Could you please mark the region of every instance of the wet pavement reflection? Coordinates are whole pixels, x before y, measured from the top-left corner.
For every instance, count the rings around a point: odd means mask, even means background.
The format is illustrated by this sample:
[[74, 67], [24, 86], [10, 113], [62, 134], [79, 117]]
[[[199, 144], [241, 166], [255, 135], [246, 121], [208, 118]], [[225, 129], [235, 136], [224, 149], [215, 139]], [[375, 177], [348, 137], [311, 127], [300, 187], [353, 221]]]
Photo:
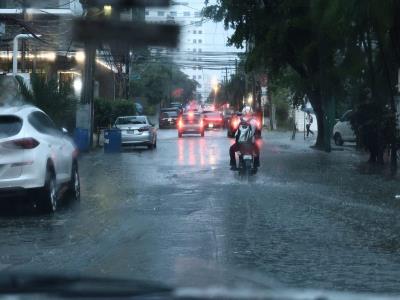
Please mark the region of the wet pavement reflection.
[[[234, 142], [221, 130], [207, 131], [204, 138], [197, 136], [185, 136], [179, 139], [175, 130], [160, 130], [157, 150], [127, 149], [121, 154], [106, 155], [99, 151], [83, 156], [80, 161], [82, 192], [81, 203], [65, 202], [61, 210], [53, 215], [40, 214], [23, 200], [0, 205], [0, 270], [71, 271], [89, 274], [147, 279], [173, 283], [212, 284], [217, 274], [229, 274], [233, 277], [254, 277], [256, 282], [280, 282], [288, 286], [374, 292], [399, 292], [400, 261], [399, 256], [400, 246], [398, 214], [400, 209], [400, 202], [394, 199], [399, 179], [388, 178], [378, 173], [359, 171], [366, 158], [351, 148], [327, 154], [310, 149], [311, 140], [290, 141], [290, 133], [265, 133], [261, 145], [262, 153], [260, 170], [250, 183], [240, 181], [237, 175], [229, 170], [228, 148]], [[197, 269], [207, 269], [204, 274]]]

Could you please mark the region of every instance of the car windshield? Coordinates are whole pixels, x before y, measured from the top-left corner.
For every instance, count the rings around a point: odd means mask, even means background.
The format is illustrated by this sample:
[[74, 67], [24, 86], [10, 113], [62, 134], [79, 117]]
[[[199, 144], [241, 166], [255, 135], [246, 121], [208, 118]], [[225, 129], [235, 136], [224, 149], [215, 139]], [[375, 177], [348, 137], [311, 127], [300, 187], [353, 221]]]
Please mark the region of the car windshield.
[[22, 124], [23, 124], [21, 119], [15, 116], [0, 116], [0, 138], [5, 138], [13, 136], [18, 134], [22, 128]]
[[121, 117], [116, 120], [116, 125], [131, 125], [147, 124], [146, 119], [145, 117]]
[[203, 113], [205, 117], [221, 117], [221, 114], [218, 112], [207, 112]]
[[[61, 297], [73, 295], [58, 288], [67, 286], [78, 294], [83, 285], [74, 275], [86, 278], [127, 279], [132, 289], [141, 288], [133, 296], [144, 299], [143, 289], [163, 291], [149, 282], [183, 289], [168, 296], [179, 298], [252, 299], [247, 292], [255, 292], [255, 299], [373, 299], [400, 298], [400, 0], [0, 0], [0, 296], [5, 291], [25, 292], [30, 284], [36, 284], [39, 293], [45, 286]], [[118, 281], [104, 285], [103, 293], [119, 291], [123, 296], [126, 286]], [[35, 280], [25, 274], [46, 276]], [[111, 300], [119, 295], [100, 294]], [[153, 293], [156, 299], [166, 294]]]
[[167, 118], [176, 118], [178, 116], [177, 112], [173, 111], [168, 111], [170, 112], [164, 112], [162, 113], [162, 117]]

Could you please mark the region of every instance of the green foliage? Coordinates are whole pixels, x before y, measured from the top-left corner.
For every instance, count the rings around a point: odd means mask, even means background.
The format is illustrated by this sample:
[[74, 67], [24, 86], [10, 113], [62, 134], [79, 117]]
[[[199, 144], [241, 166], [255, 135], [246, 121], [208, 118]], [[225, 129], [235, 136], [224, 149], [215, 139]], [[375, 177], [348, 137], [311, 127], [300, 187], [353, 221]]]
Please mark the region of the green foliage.
[[94, 128], [105, 127], [111, 127], [114, 123], [117, 117], [122, 116], [136, 115], [135, 105], [131, 100], [121, 99], [112, 100], [100, 98], [96, 98], [94, 101]]
[[77, 100], [72, 96], [73, 92], [71, 82], [60, 82], [60, 85], [55, 78], [47, 79], [44, 74], [37, 74], [33, 73], [31, 76], [31, 87], [27, 86], [22, 77], [18, 76], [16, 78], [19, 84], [20, 91], [26, 101], [35, 106], [36, 106], [46, 112], [54, 121], [57, 126], [66, 128], [72, 131], [75, 127], [75, 116]]
[[[171, 101], [185, 102], [192, 98], [198, 84], [196, 81], [189, 79], [187, 75], [180, 70], [177, 65], [171, 61], [159, 62], [153, 61], [149, 59], [145, 59], [140, 62], [133, 65], [132, 69], [136, 79], [131, 82], [131, 94], [137, 97], [146, 97], [150, 106], [153, 106], [162, 103], [167, 103]], [[179, 93], [173, 93], [178, 90], [182, 91]]]
[[[226, 27], [234, 28], [234, 33], [229, 40], [230, 44], [240, 47], [247, 43], [250, 49], [247, 55], [247, 70], [267, 70], [272, 78], [270, 84], [272, 89], [288, 88], [294, 96], [293, 104], [299, 105], [303, 95], [307, 96], [314, 108], [318, 123], [317, 145], [329, 150], [332, 119], [337, 115], [351, 106], [364, 110], [380, 108], [381, 112], [389, 107], [392, 114], [384, 114], [385, 118], [393, 119], [395, 110], [394, 98], [397, 72], [400, 66], [400, 2], [396, 0], [381, 1], [377, 0], [306, 0], [302, 1], [282, 0], [244, 1], [238, 0], [218, 0], [216, 5], [211, 5], [202, 10], [205, 16], [216, 21], [223, 20]], [[363, 106], [366, 100], [360, 96], [367, 86], [371, 91], [375, 106], [368, 105]], [[395, 139], [395, 130], [390, 125], [391, 141]], [[364, 135], [363, 131], [366, 126], [360, 126], [359, 134]], [[374, 119], [374, 115], [366, 114], [370, 118]]]
[[218, 89], [216, 96], [214, 90], [211, 91], [208, 97], [208, 102], [213, 103], [215, 99], [216, 105], [221, 105], [226, 103], [230, 104], [232, 108], [238, 109], [241, 107], [243, 98], [245, 95], [245, 80], [243, 74], [237, 74], [232, 76], [227, 82], [220, 83]]

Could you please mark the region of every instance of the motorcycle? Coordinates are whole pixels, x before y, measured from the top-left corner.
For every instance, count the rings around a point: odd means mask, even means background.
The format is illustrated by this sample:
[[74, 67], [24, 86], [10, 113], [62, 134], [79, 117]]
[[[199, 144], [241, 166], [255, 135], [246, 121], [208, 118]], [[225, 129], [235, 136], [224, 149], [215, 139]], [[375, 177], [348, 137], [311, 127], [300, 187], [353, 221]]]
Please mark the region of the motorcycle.
[[244, 144], [240, 146], [239, 157], [239, 165], [238, 169], [239, 175], [240, 176], [242, 180], [246, 180], [249, 181], [251, 176], [255, 174], [257, 172], [257, 168], [254, 167], [254, 159], [253, 146]]

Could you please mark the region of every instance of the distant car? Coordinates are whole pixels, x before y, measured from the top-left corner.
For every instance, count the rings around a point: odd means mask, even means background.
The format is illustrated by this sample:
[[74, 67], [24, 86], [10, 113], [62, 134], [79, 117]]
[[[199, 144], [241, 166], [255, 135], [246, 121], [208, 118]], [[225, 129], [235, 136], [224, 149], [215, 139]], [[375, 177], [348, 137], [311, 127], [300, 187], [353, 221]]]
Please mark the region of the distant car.
[[160, 129], [167, 128], [176, 128], [176, 126], [178, 118], [178, 112], [176, 111], [162, 111], [164, 112], [160, 112], [159, 123], [159, 127]]
[[156, 148], [157, 144], [157, 132], [153, 124], [149, 120], [147, 116], [121, 116], [116, 119], [115, 123], [115, 127], [121, 130], [122, 146], [146, 146], [150, 149]]
[[182, 103], [176, 102], [171, 102], [170, 105], [171, 108], [179, 109], [178, 110], [179, 115], [181, 113], [183, 113], [183, 107]]
[[346, 142], [352, 142], [356, 141], [356, 136], [351, 126], [350, 119], [353, 113], [352, 110], [349, 110], [341, 117], [335, 125], [333, 129], [333, 138], [336, 145], [341, 146]]
[[173, 118], [168, 116], [171, 112], [171, 116], [175, 115], [175, 113], [178, 117], [182, 112], [179, 108], [175, 107], [170, 107], [166, 108], [162, 108], [160, 111], [159, 118], [159, 127], [160, 129], [167, 128], [176, 127], [169, 124], [172, 120], [170, 122], [168, 119]]
[[209, 129], [216, 128], [223, 128], [224, 124], [224, 120], [222, 115], [220, 112], [216, 111], [203, 111], [203, 113], [204, 127]]
[[227, 129], [227, 137], [231, 138], [234, 137], [235, 134], [239, 125], [242, 114], [241, 112], [235, 112], [237, 113], [233, 113], [228, 120]]
[[203, 119], [201, 114], [190, 111], [190, 112], [182, 114], [179, 119], [177, 128], [178, 130], [178, 137], [180, 138], [185, 134], [200, 134], [203, 138], [204, 136], [204, 126]]
[[80, 200], [80, 184], [77, 155], [78, 151], [73, 142], [66, 134], [66, 130], [57, 128], [49, 117], [41, 109], [31, 106], [0, 108], [0, 197], [7, 197], [20, 194], [25, 195], [33, 195], [37, 204], [46, 211], [53, 212], [57, 210], [62, 193], [67, 190], [75, 200]]
[[224, 128], [227, 128], [228, 126], [229, 121], [232, 116], [234, 113], [235, 112], [231, 109], [224, 109], [222, 112], [223, 117], [224, 121]]

